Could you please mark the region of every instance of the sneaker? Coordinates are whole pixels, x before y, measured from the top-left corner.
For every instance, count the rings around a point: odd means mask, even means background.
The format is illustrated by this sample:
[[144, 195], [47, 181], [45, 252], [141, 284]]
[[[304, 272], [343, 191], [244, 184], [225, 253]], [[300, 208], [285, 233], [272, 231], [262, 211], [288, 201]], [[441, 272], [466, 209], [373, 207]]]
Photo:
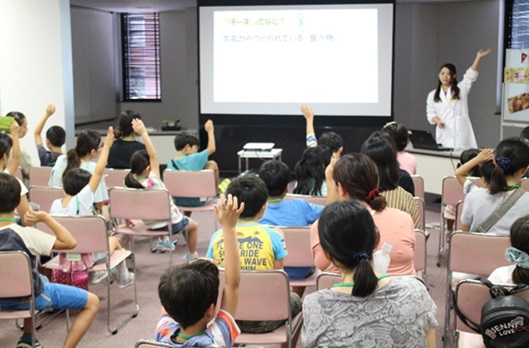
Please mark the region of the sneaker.
[[123, 278], [118, 278], [117, 283], [118, 287], [122, 288], [122, 289], [130, 286], [134, 284], [135, 278], [135, 274], [132, 272], [127, 272], [127, 276]]
[[89, 280], [90, 284], [98, 284], [108, 276], [108, 272], [106, 271], [96, 271], [94, 272], [90, 272], [89, 275]]
[[[32, 348], [31, 342], [27, 343], [29, 342], [22, 341], [22, 338], [20, 338], [17, 344], [16, 348]], [[37, 348], [43, 348], [43, 347], [37, 339], [35, 339], [35, 343], [34, 347]]]
[[168, 237], [166, 237], [162, 239], [158, 239], [157, 245], [156, 248], [161, 251], [171, 251], [175, 249], [175, 247]]
[[187, 261], [191, 261], [197, 259], [198, 257], [198, 252], [196, 252], [192, 254], [186, 253], [185, 254], [183, 257], [183, 259]]

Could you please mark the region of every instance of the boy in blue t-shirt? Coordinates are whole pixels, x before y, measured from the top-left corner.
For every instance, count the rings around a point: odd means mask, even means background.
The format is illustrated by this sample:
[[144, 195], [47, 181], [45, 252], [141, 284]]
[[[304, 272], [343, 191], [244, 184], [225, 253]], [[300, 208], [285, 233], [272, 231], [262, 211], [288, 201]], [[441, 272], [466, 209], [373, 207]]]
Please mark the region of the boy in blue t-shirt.
[[233, 343], [240, 332], [233, 317], [236, 313], [238, 302], [240, 275], [239, 253], [235, 227], [239, 216], [244, 209], [244, 202], [239, 205], [236, 197], [220, 195], [221, 207], [215, 206], [215, 214], [223, 228], [225, 255], [225, 286], [219, 313], [215, 314], [219, 288], [219, 270], [215, 264], [207, 260], [201, 259], [171, 268], [162, 276], [158, 288], [159, 296], [163, 307], [161, 317], [156, 328], [155, 339], [160, 342], [166, 343], [174, 347], [233, 347]]
[[[198, 147], [199, 143], [198, 139], [194, 136], [186, 134], [176, 134], [174, 141], [175, 148], [177, 152], [175, 158], [168, 162], [167, 166], [167, 170], [174, 170], [197, 171], [205, 169], [213, 170], [215, 177], [215, 186], [218, 187], [219, 179], [219, 170], [216, 162], [208, 159], [216, 150], [213, 121], [209, 120], [205, 123], [204, 128], [208, 135], [208, 144], [205, 150], [198, 152]], [[206, 201], [202, 201], [198, 198], [193, 198], [173, 197], [174, 203], [179, 206], [186, 206], [191, 207], [204, 205]]]

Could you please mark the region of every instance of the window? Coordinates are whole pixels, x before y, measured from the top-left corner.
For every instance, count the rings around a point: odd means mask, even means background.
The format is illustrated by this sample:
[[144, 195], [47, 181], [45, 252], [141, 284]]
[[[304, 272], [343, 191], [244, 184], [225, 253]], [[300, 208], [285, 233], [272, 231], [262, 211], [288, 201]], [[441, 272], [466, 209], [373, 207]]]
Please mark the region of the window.
[[126, 13], [121, 15], [122, 37], [123, 75], [123, 88], [124, 100], [128, 101], [141, 100], [146, 100], [161, 101], [160, 61], [160, 42], [159, 13], [139, 14]]
[[520, 49], [525, 48], [529, 48], [529, 2], [526, 0], [509, 0], [507, 4], [506, 37], [506, 47]]

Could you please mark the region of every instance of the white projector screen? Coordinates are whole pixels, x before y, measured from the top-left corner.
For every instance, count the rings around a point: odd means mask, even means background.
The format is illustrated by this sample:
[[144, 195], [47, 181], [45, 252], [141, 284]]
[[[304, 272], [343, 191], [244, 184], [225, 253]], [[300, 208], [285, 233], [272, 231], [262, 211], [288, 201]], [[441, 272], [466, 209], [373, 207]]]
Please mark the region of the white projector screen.
[[390, 117], [392, 112], [393, 16], [394, 8], [392, 2], [371, 4], [321, 5], [241, 6], [213, 6], [199, 7], [200, 108], [202, 114], [298, 115], [300, 104], [308, 103], [318, 115], [343, 116], [377, 116]]

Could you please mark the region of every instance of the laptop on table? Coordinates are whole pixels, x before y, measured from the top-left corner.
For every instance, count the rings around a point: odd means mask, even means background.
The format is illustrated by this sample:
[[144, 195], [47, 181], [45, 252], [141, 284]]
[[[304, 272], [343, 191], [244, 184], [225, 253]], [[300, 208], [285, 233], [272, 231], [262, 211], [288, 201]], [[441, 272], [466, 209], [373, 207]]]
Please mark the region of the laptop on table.
[[437, 144], [434, 137], [430, 131], [424, 130], [409, 130], [409, 137], [410, 141], [415, 149], [419, 149], [435, 151], [453, 151], [453, 148], [449, 148], [441, 146]]

